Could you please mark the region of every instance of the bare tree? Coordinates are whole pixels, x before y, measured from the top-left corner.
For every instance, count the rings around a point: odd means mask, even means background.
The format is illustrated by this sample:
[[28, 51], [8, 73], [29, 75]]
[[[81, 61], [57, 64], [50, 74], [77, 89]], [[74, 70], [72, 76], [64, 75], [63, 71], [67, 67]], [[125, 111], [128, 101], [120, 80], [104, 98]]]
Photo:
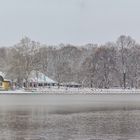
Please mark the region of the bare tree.
[[126, 49], [133, 47], [135, 45], [135, 41], [129, 36], [125, 36], [123, 35], [119, 37], [117, 41], [117, 44], [120, 50], [121, 56], [122, 70], [123, 75], [122, 73], [123, 77], [122, 75], [123, 79], [122, 77], [123, 80], [123, 87], [125, 90], [126, 86], [126, 60], [125, 53]]
[[34, 63], [35, 65], [34, 58], [34, 57], [38, 50], [38, 43], [30, 40], [30, 39], [26, 37], [24, 38], [16, 45], [15, 46], [12, 51], [13, 52], [12, 59], [11, 61], [12, 65], [11, 69], [15, 69], [14, 70], [17, 74], [18, 75], [18, 79], [20, 82], [20, 84], [22, 80], [23, 82], [23, 78], [26, 82], [26, 85], [28, 85], [28, 78], [30, 74], [30, 73], [34, 68]]

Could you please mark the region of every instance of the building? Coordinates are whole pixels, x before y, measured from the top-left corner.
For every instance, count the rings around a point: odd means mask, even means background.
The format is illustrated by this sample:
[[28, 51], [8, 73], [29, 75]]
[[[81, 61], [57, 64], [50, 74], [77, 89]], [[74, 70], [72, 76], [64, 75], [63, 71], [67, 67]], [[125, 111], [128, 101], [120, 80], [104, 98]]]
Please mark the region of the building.
[[3, 90], [9, 90], [11, 87], [11, 81], [6, 79], [4, 79], [5, 75], [4, 73], [0, 72], [0, 89]]
[[29, 85], [30, 86], [34, 87], [39, 86], [54, 86], [58, 84], [59, 83], [55, 81], [48, 77], [44, 74], [38, 71], [34, 71], [34, 69], [30, 74], [28, 79]]

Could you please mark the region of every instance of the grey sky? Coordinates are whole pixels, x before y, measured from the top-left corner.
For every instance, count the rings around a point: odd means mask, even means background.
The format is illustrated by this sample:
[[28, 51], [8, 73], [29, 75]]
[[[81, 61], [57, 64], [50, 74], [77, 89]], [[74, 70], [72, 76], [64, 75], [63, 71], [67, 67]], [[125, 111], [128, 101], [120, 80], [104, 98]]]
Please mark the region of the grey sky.
[[131, 36], [139, 42], [140, 40], [140, 27], [139, 29], [140, 21], [140, 0], [0, 0], [0, 46], [4, 45], [12, 45], [18, 42], [22, 37], [27, 36], [34, 40], [41, 42], [41, 43], [52, 44], [68, 43], [82, 45], [88, 43], [104, 43], [108, 41], [115, 41], [119, 35], [124, 34]]

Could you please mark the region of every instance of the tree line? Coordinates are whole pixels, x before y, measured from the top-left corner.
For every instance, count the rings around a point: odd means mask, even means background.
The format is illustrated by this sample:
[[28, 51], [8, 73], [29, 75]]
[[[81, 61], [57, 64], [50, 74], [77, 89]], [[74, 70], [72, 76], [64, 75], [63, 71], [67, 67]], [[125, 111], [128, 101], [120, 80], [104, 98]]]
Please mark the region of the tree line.
[[122, 35], [114, 42], [108, 42], [103, 45], [93, 44], [89, 44], [82, 46], [76, 46], [69, 44], [67, 45], [61, 44], [57, 46], [53, 46], [43, 45], [26, 37], [20, 40], [20, 42], [13, 46], [9, 47], [0, 47], [0, 70], [6, 74], [6, 77], [12, 80], [16, 80], [21, 85], [24, 79], [28, 83], [28, 78], [32, 70], [39, 71], [45, 74], [60, 83], [69, 82], [76, 82], [81, 84], [86, 87], [101, 88], [140, 88], [140, 45], [134, 39], [129, 36]]

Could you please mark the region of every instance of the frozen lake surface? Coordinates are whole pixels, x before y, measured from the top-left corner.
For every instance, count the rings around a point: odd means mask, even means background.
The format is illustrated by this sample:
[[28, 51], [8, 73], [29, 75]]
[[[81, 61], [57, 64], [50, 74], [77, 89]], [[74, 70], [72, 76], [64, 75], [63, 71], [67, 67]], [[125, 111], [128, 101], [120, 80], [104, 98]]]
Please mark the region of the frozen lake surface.
[[2, 94], [0, 97], [0, 140], [140, 140], [140, 94], [131, 94], [97, 95], [56, 95], [36, 94], [10, 95], [11, 94], [6, 95]]

